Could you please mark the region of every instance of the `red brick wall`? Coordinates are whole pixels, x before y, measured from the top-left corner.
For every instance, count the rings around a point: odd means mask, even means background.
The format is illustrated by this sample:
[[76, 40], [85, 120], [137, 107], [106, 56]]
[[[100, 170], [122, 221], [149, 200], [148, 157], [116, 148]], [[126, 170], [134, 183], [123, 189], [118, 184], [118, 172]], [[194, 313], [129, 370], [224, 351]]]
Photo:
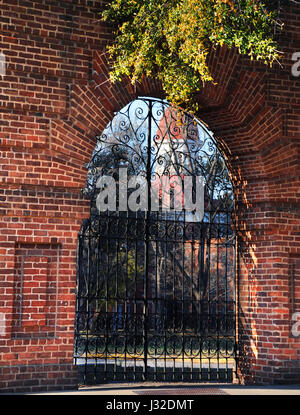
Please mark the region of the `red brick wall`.
[[[243, 202], [244, 216], [240, 215], [240, 237], [241, 247], [239, 289], [239, 347], [240, 359], [238, 368], [239, 380], [244, 383], [287, 383], [300, 381], [300, 337], [293, 337], [291, 331], [293, 314], [297, 311], [298, 297], [298, 260], [300, 249], [300, 226], [299, 213], [300, 179], [299, 145], [300, 131], [300, 78], [291, 75], [292, 54], [298, 50], [300, 37], [300, 6], [286, 7], [281, 17], [285, 23], [285, 30], [279, 37], [280, 46], [285, 52], [281, 67], [266, 68], [261, 65], [237, 56], [234, 51], [218, 50], [211, 57], [210, 63], [219, 82], [216, 87], [206, 86], [198, 99], [204, 104], [200, 117], [206, 121], [224, 145], [239, 195], [239, 200]], [[292, 274], [291, 262], [294, 262], [294, 278]], [[294, 281], [294, 292], [291, 291], [292, 277]]]
[[[0, 312], [6, 317], [0, 326], [0, 390], [29, 390], [69, 388], [77, 386], [76, 369], [72, 366], [75, 306], [77, 233], [84, 218], [89, 217], [89, 203], [80, 193], [86, 178], [85, 164], [89, 160], [95, 144], [95, 139], [116, 111], [138, 95], [163, 96], [158, 82], [147, 80], [135, 89], [127, 83], [112, 86], [108, 80], [108, 63], [103, 49], [111, 37], [111, 29], [98, 22], [96, 12], [103, 7], [104, 2], [81, 0], [38, 0], [2, 0], [0, 7], [0, 49], [7, 58], [6, 75], [0, 78], [0, 141], [1, 159], [0, 172], [2, 179], [0, 186], [1, 217], [0, 240]], [[300, 44], [300, 6], [286, 7], [282, 16], [287, 28], [279, 38], [285, 52], [282, 68], [276, 65], [271, 69], [238, 56], [237, 52], [219, 48], [211, 54], [210, 63], [219, 85], [204, 87], [198, 98], [203, 107], [198, 115], [214, 132], [226, 152], [240, 199], [244, 204], [246, 215], [240, 217], [240, 237], [242, 249], [239, 286], [240, 308], [239, 340], [240, 354], [239, 374], [241, 382], [262, 382], [267, 383], [300, 381], [300, 337], [291, 337], [293, 305], [298, 307], [298, 269], [300, 250], [299, 199], [300, 78], [291, 76], [291, 56]]]

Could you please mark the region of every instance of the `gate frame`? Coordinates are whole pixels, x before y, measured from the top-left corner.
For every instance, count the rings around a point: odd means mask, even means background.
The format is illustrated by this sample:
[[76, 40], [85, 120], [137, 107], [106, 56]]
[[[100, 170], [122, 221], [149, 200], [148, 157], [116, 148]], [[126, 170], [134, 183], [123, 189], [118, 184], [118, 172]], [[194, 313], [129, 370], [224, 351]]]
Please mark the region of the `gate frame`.
[[[234, 257], [234, 288], [233, 292], [234, 296], [233, 300], [234, 302], [234, 326], [235, 324], [234, 333], [234, 337], [235, 341], [233, 358], [235, 363], [232, 372], [233, 377], [232, 382], [236, 382], [237, 376], [238, 347], [239, 323], [238, 312], [239, 314], [239, 289], [238, 291], [239, 283], [239, 244], [240, 244], [236, 228], [234, 231], [235, 236]], [[149, 110], [150, 116], [148, 116], [149, 120], [149, 127], [147, 141], [147, 148], [149, 152], [151, 147], [151, 130], [152, 102], [158, 102], [168, 105], [165, 100], [147, 97], [139, 97], [127, 104], [128, 105], [137, 100], [147, 101], [150, 103]], [[209, 136], [218, 152], [220, 152], [221, 156], [224, 161], [225, 166], [228, 172], [230, 171], [227, 164], [223, 150], [221, 150], [219, 145], [214, 138], [211, 132], [200, 121], [193, 117], [193, 118], [202, 129], [204, 129]], [[143, 380], [147, 380], [147, 359], [148, 361], [147, 353], [144, 353], [144, 359], [143, 357], [144, 365]], [[148, 340], [146, 323], [146, 319], [145, 319], [143, 332], [145, 341], [144, 350], [148, 348]], [[148, 185], [148, 206], [146, 222], [150, 223], [150, 211], [149, 207], [150, 199], [150, 189]], [[150, 180], [151, 174], [150, 167], [151, 161], [149, 156], [147, 162], [147, 181]], [[145, 285], [145, 294], [143, 315], [146, 315], [145, 311], [147, 300], [147, 282]], [[235, 188], [230, 178], [230, 182], [232, 187], [234, 199], [234, 212], [236, 213], [235, 204], [236, 206], [235, 193]], [[146, 226], [146, 244], [148, 247], [149, 241], [148, 226]], [[145, 267], [147, 270], [148, 264], [148, 255], [146, 255], [146, 262]], [[77, 306], [77, 298], [76, 300], [76, 315], [78, 311]], [[77, 258], [77, 268], [78, 266], [79, 258]], [[231, 227], [234, 225], [231, 222]], [[90, 219], [91, 221], [92, 216], [91, 214]], [[78, 298], [78, 289], [77, 291], [77, 296]], [[76, 338], [75, 343], [76, 345]]]

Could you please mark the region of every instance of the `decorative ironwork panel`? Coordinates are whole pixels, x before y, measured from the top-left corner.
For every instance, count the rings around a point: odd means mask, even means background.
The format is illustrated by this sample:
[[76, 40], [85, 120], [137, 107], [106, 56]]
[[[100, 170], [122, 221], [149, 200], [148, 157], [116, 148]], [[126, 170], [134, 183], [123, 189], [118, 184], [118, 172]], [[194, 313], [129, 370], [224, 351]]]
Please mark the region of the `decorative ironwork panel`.
[[[75, 361], [78, 366], [82, 384], [87, 384], [111, 381], [193, 381], [210, 380], [231, 381], [235, 356], [235, 235], [232, 225], [232, 217], [234, 206], [233, 191], [226, 164], [211, 134], [203, 125], [189, 115], [178, 112], [163, 101], [145, 98], [133, 101], [117, 114], [101, 135], [89, 164], [85, 192], [91, 198], [91, 217], [83, 223], [78, 240], [78, 268], [75, 346]], [[119, 168], [126, 169], [127, 176], [144, 175], [148, 184], [153, 184], [157, 177], [190, 176], [196, 180], [201, 176], [204, 184], [204, 215], [198, 220], [185, 210], [176, 211], [173, 192], [170, 197], [173, 201], [173, 209], [166, 209], [159, 195], [159, 208], [154, 212], [150, 207], [150, 198], [146, 199], [148, 210], [99, 212], [96, 201], [99, 193], [98, 180], [105, 174], [115, 178], [118, 188], [121, 184]], [[126, 196], [131, 197], [128, 188]]]

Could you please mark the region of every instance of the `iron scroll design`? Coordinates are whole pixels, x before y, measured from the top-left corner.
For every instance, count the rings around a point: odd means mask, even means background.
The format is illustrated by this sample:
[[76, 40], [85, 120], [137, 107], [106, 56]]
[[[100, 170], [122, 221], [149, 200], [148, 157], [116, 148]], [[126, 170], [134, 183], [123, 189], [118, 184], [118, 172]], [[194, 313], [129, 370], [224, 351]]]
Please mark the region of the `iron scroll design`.
[[126, 168], [129, 176], [141, 175], [152, 183], [158, 178], [175, 175], [179, 177], [184, 176], [199, 177], [203, 178], [205, 185], [205, 210], [213, 215], [220, 211], [228, 212], [234, 209], [234, 193], [225, 160], [218, 148], [211, 132], [195, 118], [186, 113], [180, 112], [172, 107], [167, 102], [146, 98], [140, 98], [133, 101], [117, 113], [98, 138], [97, 143], [90, 162], [86, 166], [88, 170], [86, 186], [83, 192], [92, 199], [96, 197], [97, 191], [96, 184], [99, 177], [106, 175], [113, 176], [118, 182], [118, 169]]

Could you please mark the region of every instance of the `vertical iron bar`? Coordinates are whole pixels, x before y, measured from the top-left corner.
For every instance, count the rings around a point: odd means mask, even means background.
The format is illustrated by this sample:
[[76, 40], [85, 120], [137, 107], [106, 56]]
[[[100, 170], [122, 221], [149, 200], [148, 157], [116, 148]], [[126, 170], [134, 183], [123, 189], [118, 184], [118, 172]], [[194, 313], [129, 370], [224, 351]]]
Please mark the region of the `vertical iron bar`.
[[[96, 287], [95, 291], [96, 295], [95, 294], [96, 315], [96, 322], [100, 321], [99, 320], [99, 313], [100, 315], [99, 308], [99, 303], [102, 301], [98, 298], [100, 297], [99, 286], [99, 268], [100, 260], [99, 262], [100, 244], [100, 239], [99, 234], [100, 234], [99, 230], [100, 222], [98, 222], [97, 236], [93, 236], [96, 241], [97, 251], [96, 262], [95, 267], [96, 265]], [[95, 340], [96, 344], [95, 357], [95, 377], [97, 380], [97, 376], [98, 362], [97, 360], [98, 356], [98, 339], [99, 333], [98, 335], [97, 325], [94, 329], [95, 335], [96, 335]]]
[[151, 182], [151, 133], [152, 111], [152, 101], [149, 100], [148, 121], [148, 131], [147, 154], [147, 165], [146, 169], [147, 187], [147, 207], [145, 229], [146, 232], [145, 237], [145, 265], [144, 288], [144, 307], [143, 311], [144, 319], [144, 367], [143, 379], [146, 380], [148, 373], [148, 321], [148, 284], [149, 262], [149, 230], [150, 214], [151, 204], [150, 206], [151, 198], [150, 186]]
[[109, 312], [108, 308], [109, 296], [109, 285], [108, 281], [109, 269], [109, 248], [108, 227], [109, 224], [108, 219], [108, 213], [107, 211], [106, 226], [105, 230], [106, 234], [106, 273], [105, 277], [106, 287], [105, 311], [105, 343], [104, 341], [105, 346], [105, 350], [104, 371], [104, 380], [108, 380], [108, 361], [107, 363], [108, 355], [108, 344], [109, 334], [108, 330], [109, 318]]
[[220, 326], [220, 317], [221, 319], [220, 312], [220, 306], [221, 304], [219, 294], [220, 296], [219, 289], [219, 257], [220, 251], [219, 247], [220, 243], [220, 213], [216, 216], [218, 217], [217, 226], [217, 241], [216, 239], [217, 244], [216, 249], [217, 247], [217, 257], [216, 278], [216, 296], [215, 300], [216, 312], [216, 317], [215, 315], [216, 321], [217, 343], [217, 379], [220, 380]]
[[[175, 227], [174, 236], [172, 241], [173, 257], [172, 266], [173, 264], [173, 287], [172, 285], [173, 291], [172, 305], [173, 311], [172, 315], [173, 319], [173, 335], [175, 335], [176, 329], [176, 316], [175, 297], [175, 267], [176, 247], [176, 226], [173, 221], [173, 226]], [[173, 358], [173, 367], [172, 380], [175, 381], [175, 358]], [[175, 348], [176, 346], [176, 341], [175, 343]], [[173, 354], [174, 352], [174, 347], [173, 349]]]
[[239, 251], [239, 239], [237, 234], [236, 232], [235, 239], [235, 285], [235, 306], [234, 311], [235, 309], [235, 323], [234, 328], [235, 326], [234, 341], [234, 347], [235, 369], [235, 375], [237, 379], [238, 367], [238, 339], [240, 335], [239, 318], [239, 304], [240, 294], [239, 286], [240, 288], [239, 282], [240, 284], [239, 277], [240, 262]]
[[[228, 240], [229, 220], [228, 222], [229, 217], [228, 210], [226, 210], [226, 227], [225, 248], [225, 321], [226, 339], [231, 336], [228, 336], [228, 246], [227, 242]], [[226, 364], [226, 379], [227, 381], [229, 377], [228, 362], [228, 342], [226, 341], [226, 360], [225, 358]]]
[[[211, 339], [212, 315], [211, 310], [211, 294], [210, 292], [211, 288], [210, 283], [211, 283], [210, 279], [211, 279], [210, 273], [211, 263], [211, 244], [212, 232], [213, 224], [211, 221], [211, 216], [210, 214], [209, 233], [209, 234], [207, 242], [207, 268], [206, 266], [207, 272], [207, 283], [206, 287], [207, 291], [207, 299], [208, 321], [208, 328], [210, 336], [209, 339]], [[208, 380], [212, 380], [211, 362], [210, 351], [211, 343], [212, 342], [208, 341]]]
[[128, 314], [128, 307], [129, 303], [128, 298], [128, 246], [129, 242], [128, 235], [128, 210], [126, 213], [126, 218], [124, 218], [125, 224], [125, 230], [126, 234], [125, 236], [125, 240], [124, 240], [126, 245], [125, 249], [126, 253], [126, 262], [125, 283], [125, 290], [124, 309], [123, 313], [124, 317], [123, 323], [124, 343], [124, 357], [125, 361], [124, 366], [124, 375], [123, 377], [125, 381], [127, 377], [127, 362], [126, 364], [127, 356], [127, 343], [128, 329], [127, 331], [129, 317]]
[[[119, 336], [119, 286], [118, 282], [119, 272], [119, 249], [120, 245], [119, 236], [119, 211], [118, 213], [118, 217], [114, 218], [116, 220], [117, 228], [117, 235], [115, 239], [116, 254], [116, 258], [115, 291], [115, 296], [114, 301], [115, 309], [114, 322], [115, 328], [114, 326], [116, 342], [118, 342]], [[114, 380], [117, 380], [117, 375], [118, 369], [117, 371], [118, 365], [117, 367], [118, 359], [118, 348], [115, 343], [114, 371]]]
[[[134, 319], [134, 330], [135, 334], [134, 347], [134, 356], [138, 355], [137, 354], [137, 320], [138, 322], [137, 315], [137, 290], [138, 260], [137, 252], [138, 246], [138, 224], [136, 219], [135, 221], [135, 251], [135, 266], [134, 287], [134, 305], [133, 309]], [[134, 379], [136, 382], [136, 357], [134, 357]]]
[[167, 339], [168, 315], [167, 294], [167, 287], [168, 289], [167, 282], [168, 268], [167, 264], [168, 254], [167, 230], [167, 225], [166, 216], [165, 217], [165, 230], [164, 259], [164, 380], [167, 380], [167, 354], [166, 345]]
[[[160, 276], [158, 270], [158, 253], [159, 239], [158, 241], [159, 235], [159, 227], [158, 212], [156, 212], [156, 226], [155, 247], [155, 301], [155, 308], [154, 312], [155, 314], [154, 319], [155, 323], [154, 334], [157, 339], [157, 328], [160, 316], [159, 311], [160, 307], [159, 306], [159, 301], [160, 286], [159, 288], [160, 280]], [[157, 376], [157, 358], [155, 358], [155, 367], [154, 380], [158, 381]]]
[[[194, 253], [195, 233], [195, 224], [193, 224], [191, 238], [192, 236], [191, 245], [191, 262], [190, 267], [191, 271], [191, 318], [192, 328], [191, 333], [192, 331], [194, 335], [197, 335], [197, 328], [195, 331], [195, 325], [193, 316], [194, 304], [194, 288], [193, 290], [194, 282]], [[191, 359], [191, 367], [190, 380], [193, 380], [193, 357]], [[196, 318], [196, 324], [198, 324], [199, 315], [198, 314], [198, 305], [196, 302], [196, 311], [197, 309]], [[191, 344], [191, 356], [193, 356], [192, 352], [193, 351], [192, 346], [192, 341]]]
[[183, 212], [184, 219], [183, 217], [183, 223], [182, 244], [182, 313], [181, 320], [182, 340], [182, 348], [181, 352], [182, 356], [182, 380], [184, 380], [184, 351], [185, 335], [184, 337], [185, 331], [185, 303], [184, 298], [185, 300], [184, 290], [185, 286], [184, 282], [185, 262], [185, 227], [186, 223], [185, 210]]
[[86, 295], [87, 299], [86, 304], [86, 335], [85, 364], [85, 384], [86, 382], [88, 373], [88, 357], [89, 337], [88, 327], [89, 325], [89, 306], [90, 298], [89, 294], [90, 280], [90, 267], [91, 269], [90, 262], [90, 257], [91, 253], [90, 246], [90, 237], [91, 227], [91, 223], [89, 220], [89, 222], [88, 229], [89, 227], [88, 236], [88, 253], [87, 258], [88, 256], [87, 273], [87, 290]]

